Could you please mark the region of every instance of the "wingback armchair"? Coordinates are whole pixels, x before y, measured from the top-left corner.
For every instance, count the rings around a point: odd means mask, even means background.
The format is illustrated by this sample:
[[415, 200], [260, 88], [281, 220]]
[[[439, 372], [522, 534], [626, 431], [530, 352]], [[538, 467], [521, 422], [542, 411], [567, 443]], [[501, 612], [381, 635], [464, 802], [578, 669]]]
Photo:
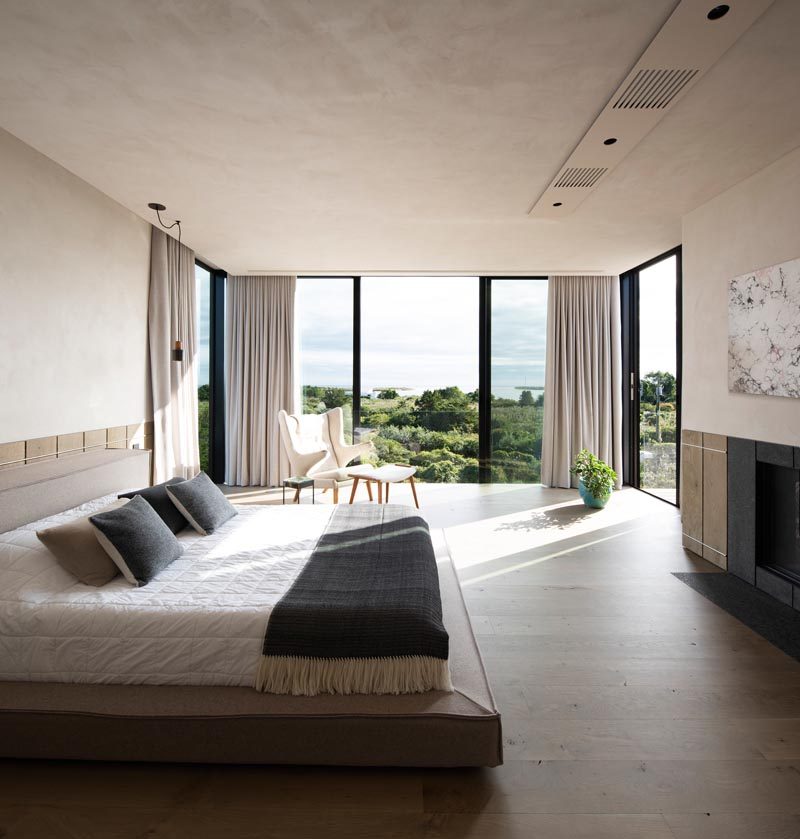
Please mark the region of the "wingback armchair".
[[344, 420], [342, 408], [338, 407], [321, 414], [293, 415], [281, 410], [278, 415], [282, 444], [290, 464], [291, 474], [313, 477], [317, 486], [333, 489], [334, 503], [338, 503], [338, 493], [341, 486], [352, 484], [353, 480], [347, 475], [346, 468], [353, 460], [372, 451], [375, 447], [369, 442], [351, 445], [346, 443], [344, 436]]

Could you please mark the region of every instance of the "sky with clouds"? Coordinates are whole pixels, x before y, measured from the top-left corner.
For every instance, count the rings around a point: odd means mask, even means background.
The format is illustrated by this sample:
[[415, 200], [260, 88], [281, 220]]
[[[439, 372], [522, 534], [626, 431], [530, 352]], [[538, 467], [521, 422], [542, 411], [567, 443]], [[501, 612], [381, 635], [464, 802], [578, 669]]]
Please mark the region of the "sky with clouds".
[[[383, 388], [407, 388], [413, 393], [455, 385], [468, 392], [478, 388], [478, 277], [362, 277], [361, 286], [362, 340], [362, 391]], [[498, 280], [492, 284], [493, 302], [493, 392], [505, 396], [519, 395], [514, 386], [543, 386], [547, 283], [542, 281]], [[348, 278], [298, 279], [297, 306], [303, 384], [350, 387], [352, 365], [352, 281]]]
[[[455, 385], [467, 392], [478, 388], [478, 277], [362, 277], [362, 392], [383, 388], [408, 388], [409, 393]], [[522, 387], [543, 388], [546, 335], [547, 283], [541, 280], [492, 280], [492, 390], [498, 397], [517, 398]], [[352, 387], [352, 280], [348, 278], [300, 278], [297, 284], [296, 308], [302, 385]], [[640, 272], [641, 366], [643, 374], [652, 370], [675, 370], [675, 260], [674, 256]], [[199, 384], [208, 384], [209, 354], [209, 274], [198, 266], [196, 270], [198, 304]]]
[[640, 272], [639, 294], [640, 322], [640, 372], [644, 375], [649, 372], [660, 371], [676, 372], [676, 334], [675, 330], [676, 318], [676, 257], [672, 256]]
[[210, 276], [209, 272], [195, 264], [196, 299], [197, 313], [198, 367], [197, 372], [197, 382], [199, 386], [209, 383], [210, 335]]

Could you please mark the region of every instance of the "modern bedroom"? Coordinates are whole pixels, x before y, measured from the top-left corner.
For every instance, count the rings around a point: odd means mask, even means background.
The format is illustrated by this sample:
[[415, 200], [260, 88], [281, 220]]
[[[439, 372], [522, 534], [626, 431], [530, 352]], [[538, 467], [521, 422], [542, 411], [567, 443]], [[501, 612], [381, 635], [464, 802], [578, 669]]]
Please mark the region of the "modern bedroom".
[[233, 0], [219, 3], [4, 0], [0, 23], [0, 837], [602, 837], [652, 839], [800, 837], [800, 128], [800, 5], [794, 0], [581, 0], [394, 2]]

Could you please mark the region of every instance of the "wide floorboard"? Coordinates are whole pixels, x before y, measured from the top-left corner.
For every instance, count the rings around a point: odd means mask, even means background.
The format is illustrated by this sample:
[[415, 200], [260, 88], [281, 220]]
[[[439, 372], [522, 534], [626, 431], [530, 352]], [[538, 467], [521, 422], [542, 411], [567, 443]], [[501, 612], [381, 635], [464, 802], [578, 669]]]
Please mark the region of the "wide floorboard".
[[[506, 764], [496, 769], [458, 771], [144, 765], [0, 761], [0, 837], [277, 837], [475, 839], [522, 837], [570, 839], [786, 839], [800, 836], [800, 665], [673, 577], [671, 571], [717, 572], [713, 566], [682, 551], [678, 513], [670, 505], [633, 490], [618, 492], [604, 511], [587, 511], [574, 493], [527, 486], [420, 485], [420, 502], [433, 527], [444, 527], [503, 716]], [[247, 490], [234, 493], [242, 503], [280, 503], [280, 493]], [[393, 489], [393, 502], [406, 502], [404, 486]]]

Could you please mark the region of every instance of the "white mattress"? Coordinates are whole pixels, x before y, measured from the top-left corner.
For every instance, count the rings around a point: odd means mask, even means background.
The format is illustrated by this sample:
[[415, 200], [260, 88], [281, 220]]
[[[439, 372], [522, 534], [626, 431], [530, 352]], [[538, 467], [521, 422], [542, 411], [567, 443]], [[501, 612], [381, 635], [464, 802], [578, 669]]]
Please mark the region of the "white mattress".
[[239, 506], [237, 515], [211, 536], [202, 537], [188, 528], [177, 536], [186, 549], [184, 555], [143, 588], [133, 587], [120, 576], [100, 589], [83, 585], [62, 568], [38, 539], [35, 531], [95, 512], [116, 498], [116, 494], [0, 535], [0, 680], [140, 684], [253, 686], [270, 611], [302, 569], [335, 508], [331, 505]]

